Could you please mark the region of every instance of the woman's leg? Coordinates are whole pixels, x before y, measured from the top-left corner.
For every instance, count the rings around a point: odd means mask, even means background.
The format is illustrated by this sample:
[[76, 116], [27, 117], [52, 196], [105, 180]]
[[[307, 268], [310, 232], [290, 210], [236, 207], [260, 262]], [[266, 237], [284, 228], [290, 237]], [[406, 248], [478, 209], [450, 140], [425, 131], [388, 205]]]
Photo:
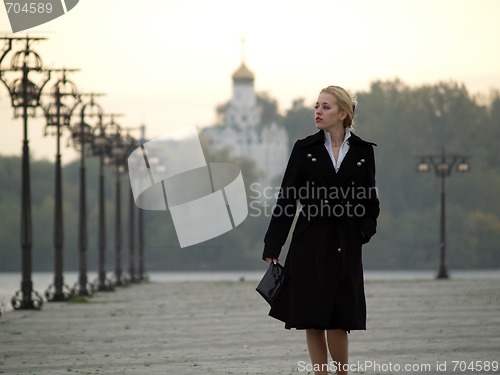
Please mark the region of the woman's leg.
[[307, 345], [312, 365], [314, 369], [318, 369], [320, 371], [315, 371], [315, 375], [328, 375], [328, 370], [327, 372], [328, 367], [327, 362], [328, 358], [326, 341], [325, 334], [325, 330], [310, 329], [306, 329], [306, 335]]
[[338, 368], [337, 375], [346, 375], [347, 373], [342, 365], [348, 365], [348, 335], [346, 331], [341, 329], [337, 329], [333, 330], [327, 330], [327, 337], [328, 347], [333, 360]]

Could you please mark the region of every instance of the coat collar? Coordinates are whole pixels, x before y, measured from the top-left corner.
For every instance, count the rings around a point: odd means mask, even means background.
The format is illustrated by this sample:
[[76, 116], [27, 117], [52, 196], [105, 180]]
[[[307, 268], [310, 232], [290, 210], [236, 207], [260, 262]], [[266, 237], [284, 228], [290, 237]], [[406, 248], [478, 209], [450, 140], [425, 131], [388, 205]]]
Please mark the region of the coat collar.
[[[318, 144], [324, 144], [325, 141], [324, 136], [324, 132], [323, 130], [319, 130], [318, 132], [304, 139], [303, 142], [304, 147], [312, 146]], [[362, 139], [358, 136], [351, 130], [351, 137], [350, 135], [348, 142], [349, 140], [350, 145], [368, 145], [377, 146], [375, 143], [369, 142]]]

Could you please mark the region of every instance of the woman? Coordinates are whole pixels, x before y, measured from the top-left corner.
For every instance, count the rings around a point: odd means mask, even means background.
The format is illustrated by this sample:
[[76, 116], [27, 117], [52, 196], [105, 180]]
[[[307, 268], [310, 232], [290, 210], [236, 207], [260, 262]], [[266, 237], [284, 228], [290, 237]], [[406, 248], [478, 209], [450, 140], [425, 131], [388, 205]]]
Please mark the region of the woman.
[[[352, 330], [366, 330], [366, 316], [361, 247], [375, 234], [379, 205], [375, 184], [374, 144], [363, 140], [351, 132], [356, 101], [342, 87], [328, 86], [320, 92], [315, 108], [315, 124], [318, 132], [295, 143], [284, 175], [280, 192], [264, 241], [263, 259], [268, 262], [278, 262], [279, 255], [294, 220], [296, 209], [300, 207], [285, 265], [285, 282], [268, 315], [285, 322], [286, 329], [305, 329], [307, 345], [312, 364], [316, 375], [326, 374], [334, 363], [338, 374], [346, 374], [348, 363], [348, 333]], [[328, 362], [327, 346], [333, 361]]]

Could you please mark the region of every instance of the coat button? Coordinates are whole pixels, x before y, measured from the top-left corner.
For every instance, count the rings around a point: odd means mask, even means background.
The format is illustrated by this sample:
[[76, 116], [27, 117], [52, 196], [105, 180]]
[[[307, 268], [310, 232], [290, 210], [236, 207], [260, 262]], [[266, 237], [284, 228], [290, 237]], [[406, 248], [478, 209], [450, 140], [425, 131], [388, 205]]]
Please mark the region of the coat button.
[[313, 161], [311, 162], [315, 162], [318, 160], [315, 158], [310, 159]]
[[310, 158], [312, 157], [312, 154], [308, 153], [310, 154], [307, 154], [307, 157]]
[[343, 250], [339, 247], [337, 250], [338, 253], [341, 253], [342, 251]]
[[357, 166], [361, 166], [363, 164], [361, 162], [357, 162]]

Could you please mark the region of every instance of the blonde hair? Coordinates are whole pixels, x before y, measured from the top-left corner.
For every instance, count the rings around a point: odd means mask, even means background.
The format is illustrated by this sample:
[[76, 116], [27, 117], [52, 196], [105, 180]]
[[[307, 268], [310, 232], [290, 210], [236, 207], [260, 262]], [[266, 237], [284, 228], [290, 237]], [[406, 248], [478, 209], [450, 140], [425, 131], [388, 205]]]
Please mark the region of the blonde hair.
[[344, 128], [352, 128], [354, 123], [354, 111], [357, 104], [356, 98], [351, 96], [346, 90], [339, 86], [331, 85], [322, 89], [320, 93], [327, 93], [333, 95], [337, 99], [337, 103], [339, 107], [340, 111], [346, 112], [346, 117], [343, 122]]

